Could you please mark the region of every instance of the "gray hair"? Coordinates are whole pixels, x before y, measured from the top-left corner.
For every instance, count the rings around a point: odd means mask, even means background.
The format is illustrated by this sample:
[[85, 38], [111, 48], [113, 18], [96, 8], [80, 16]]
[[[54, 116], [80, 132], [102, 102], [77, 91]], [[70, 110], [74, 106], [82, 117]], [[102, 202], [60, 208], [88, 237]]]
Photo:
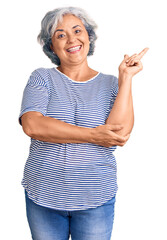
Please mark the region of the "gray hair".
[[51, 39], [54, 34], [57, 24], [63, 20], [63, 16], [67, 14], [71, 14], [77, 17], [81, 20], [85, 27], [88, 33], [90, 43], [88, 55], [93, 55], [95, 47], [95, 42], [97, 38], [97, 36], [95, 32], [95, 30], [97, 27], [96, 23], [94, 22], [82, 8], [74, 7], [65, 7], [61, 8], [58, 8], [51, 11], [47, 12], [41, 22], [41, 30], [37, 38], [38, 42], [40, 43], [43, 48], [44, 53], [49, 57], [54, 64], [59, 65], [60, 65], [60, 60], [58, 56], [52, 51], [51, 47], [50, 47], [52, 43]]

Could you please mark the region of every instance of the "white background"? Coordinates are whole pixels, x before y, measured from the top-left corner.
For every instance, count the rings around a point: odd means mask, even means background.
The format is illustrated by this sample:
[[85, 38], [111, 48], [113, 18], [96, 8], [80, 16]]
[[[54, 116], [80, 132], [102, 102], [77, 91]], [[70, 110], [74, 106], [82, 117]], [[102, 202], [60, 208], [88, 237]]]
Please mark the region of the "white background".
[[166, 228], [167, 220], [167, 201], [166, 146], [166, 125], [167, 119], [166, 115], [167, 91], [166, 64], [167, 44], [166, 27], [167, 19], [165, 1], [143, 0], [92, 1], [70, 0], [26, 1], [16, 0], [14, 1], [5, 1], [0, 8], [1, 40], [0, 48], [1, 58], [1, 132], [1, 151], [0, 182], [1, 196], [0, 200], [1, 238], [8, 239], [26, 240], [31, 239], [26, 217], [24, 195], [24, 190], [20, 183], [22, 178], [24, 165], [28, 155], [30, 138], [24, 134], [18, 120], [23, 90], [31, 72], [39, 67], [50, 67], [54, 66], [43, 52], [41, 46], [37, 43], [36, 38], [40, 30], [40, 23], [46, 12], [58, 7], [69, 6], [83, 7], [98, 25], [95, 55], [88, 58], [89, 64], [95, 70], [118, 76], [118, 67], [125, 53], [131, 55], [139, 52], [146, 47], [150, 48], [142, 60], [144, 69], [133, 78], [133, 94], [135, 118], [135, 124], [129, 140], [123, 148], [118, 148], [115, 153], [118, 166], [118, 181], [119, 187], [115, 211], [115, 217], [112, 240], [121, 240], [125, 239], [132, 240], [167, 240]]

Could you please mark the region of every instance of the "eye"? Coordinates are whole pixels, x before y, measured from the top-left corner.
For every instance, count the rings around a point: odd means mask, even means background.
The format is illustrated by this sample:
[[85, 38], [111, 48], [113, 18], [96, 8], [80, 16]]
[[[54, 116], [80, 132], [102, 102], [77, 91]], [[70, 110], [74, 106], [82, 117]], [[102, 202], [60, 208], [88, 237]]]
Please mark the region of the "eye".
[[63, 34], [60, 34], [59, 36], [58, 34], [58, 38], [64, 38], [62, 37], [66, 35]]
[[77, 33], [81, 32], [82, 31], [78, 29], [74, 31], [76, 32]]

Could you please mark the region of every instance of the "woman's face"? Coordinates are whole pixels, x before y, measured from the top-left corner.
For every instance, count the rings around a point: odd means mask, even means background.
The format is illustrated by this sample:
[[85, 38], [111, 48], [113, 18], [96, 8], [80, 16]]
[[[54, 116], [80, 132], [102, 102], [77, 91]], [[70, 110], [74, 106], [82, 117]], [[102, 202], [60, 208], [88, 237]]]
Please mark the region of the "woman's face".
[[59, 58], [61, 63], [68, 65], [69, 64], [77, 64], [81, 63], [87, 59], [87, 55], [89, 51], [89, 37], [84, 25], [83, 24], [81, 20], [73, 15], [69, 14], [63, 17], [63, 21], [57, 25], [56, 29], [52, 38], [52, 50], [57, 54]]

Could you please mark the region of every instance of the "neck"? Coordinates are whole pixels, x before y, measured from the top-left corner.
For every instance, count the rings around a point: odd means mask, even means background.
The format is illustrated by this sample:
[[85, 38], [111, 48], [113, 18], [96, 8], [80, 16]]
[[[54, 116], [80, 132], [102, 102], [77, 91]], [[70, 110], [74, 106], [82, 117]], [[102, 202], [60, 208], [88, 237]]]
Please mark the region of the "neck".
[[79, 80], [84, 79], [91, 70], [91, 68], [89, 67], [87, 62], [83, 62], [83, 63], [76, 65], [71, 65], [61, 64], [57, 69], [66, 75], [70, 78], [76, 80], [76, 81]]

